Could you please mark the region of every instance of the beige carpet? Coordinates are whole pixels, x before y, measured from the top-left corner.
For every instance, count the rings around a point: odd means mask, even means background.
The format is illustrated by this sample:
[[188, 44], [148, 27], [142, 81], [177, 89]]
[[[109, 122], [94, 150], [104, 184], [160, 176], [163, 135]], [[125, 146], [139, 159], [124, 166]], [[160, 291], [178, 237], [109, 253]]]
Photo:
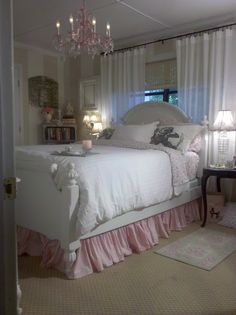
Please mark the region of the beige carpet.
[[[211, 271], [205, 271], [197, 268], [153, 253], [159, 247], [163, 246], [198, 229], [199, 224], [191, 224], [181, 232], [174, 232], [168, 240], [163, 240], [154, 248], [141, 254], [135, 254], [129, 257], [123, 262], [106, 269], [105, 271], [76, 280], [68, 280], [60, 273], [55, 270], [40, 268], [40, 259], [24, 256], [19, 258], [19, 273], [20, 283], [23, 295], [21, 305], [26, 315], [108, 315], [166, 315], [189, 315], [193, 314], [216, 315], [236, 315], [236, 251]], [[207, 225], [219, 231], [236, 234], [235, 230], [212, 224]]]

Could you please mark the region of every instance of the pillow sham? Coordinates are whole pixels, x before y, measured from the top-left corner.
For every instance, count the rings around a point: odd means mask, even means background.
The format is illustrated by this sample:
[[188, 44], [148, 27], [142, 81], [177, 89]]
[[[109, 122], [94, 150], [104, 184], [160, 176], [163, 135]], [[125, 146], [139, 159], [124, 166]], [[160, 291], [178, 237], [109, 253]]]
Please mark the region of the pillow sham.
[[195, 152], [195, 153], [199, 153], [201, 149], [202, 141], [202, 137], [199, 133], [192, 141], [189, 146], [188, 151]]
[[190, 124], [186, 123], [188, 124], [176, 125], [172, 125], [159, 126], [155, 129], [154, 133], [151, 138], [150, 143], [153, 144], [161, 144], [168, 147], [184, 152], [188, 151], [190, 145], [194, 138], [200, 133], [203, 128], [202, 126], [194, 124]]
[[103, 129], [98, 138], [99, 139], [109, 139], [111, 138], [113, 134], [115, 129], [113, 128], [108, 128], [110, 127]]
[[137, 125], [123, 125], [117, 126], [112, 136], [112, 139], [119, 140], [132, 140], [146, 143], [150, 143], [150, 138], [159, 123], [158, 121], [149, 124]]

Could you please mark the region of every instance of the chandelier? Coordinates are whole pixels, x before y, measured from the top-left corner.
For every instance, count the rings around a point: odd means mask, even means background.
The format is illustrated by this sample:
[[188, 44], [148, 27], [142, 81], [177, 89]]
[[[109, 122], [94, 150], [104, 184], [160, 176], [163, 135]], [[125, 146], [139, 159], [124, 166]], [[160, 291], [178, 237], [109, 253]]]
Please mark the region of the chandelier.
[[96, 18], [91, 14], [87, 12], [85, 5], [85, 0], [84, 0], [82, 6], [75, 17], [70, 14], [69, 21], [70, 25], [70, 29], [64, 36], [61, 32], [61, 26], [60, 21], [57, 21], [56, 26], [57, 32], [53, 39], [53, 44], [56, 50], [67, 55], [75, 57], [79, 55], [83, 52], [86, 52], [93, 57], [102, 53], [107, 54], [112, 52], [114, 46], [113, 41], [111, 35], [111, 30], [109, 22], [106, 25], [106, 32], [105, 36], [97, 33], [96, 30]]

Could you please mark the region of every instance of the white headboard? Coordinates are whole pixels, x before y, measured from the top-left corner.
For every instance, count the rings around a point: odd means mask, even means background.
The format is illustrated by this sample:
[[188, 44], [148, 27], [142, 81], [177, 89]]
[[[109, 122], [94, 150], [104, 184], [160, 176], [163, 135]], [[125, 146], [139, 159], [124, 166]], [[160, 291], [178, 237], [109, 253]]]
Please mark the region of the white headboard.
[[[169, 124], [188, 123], [191, 121], [185, 114], [185, 113], [176, 106], [165, 102], [157, 102], [149, 101], [151, 102], [146, 102], [138, 105], [134, 107], [125, 114], [122, 120], [123, 120], [124, 124], [131, 125], [140, 125], [157, 121], [159, 121], [161, 125], [164, 124]], [[207, 120], [204, 124], [204, 132], [202, 132], [202, 148], [200, 154], [200, 159], [198, 171], [199, 178], [202, 174], [202, 170], [207, 164], [208, 140]]]
[[149, 101], [151, 102], [146, 102], [138, 105], [134, 107], [126, 113], [122, 119], [125, 125], [126, 124], [132, 125], [137, 124], [135, 125], [150, 123], [155, 121], [159, 121], [161, 125], [162, 124], [169, 124], [182, 123], [180, 122], [186, 123], [191, 121], [185, 114], [185, 113], [176, 106], [170, 104], [165, 102], [157, 102]]

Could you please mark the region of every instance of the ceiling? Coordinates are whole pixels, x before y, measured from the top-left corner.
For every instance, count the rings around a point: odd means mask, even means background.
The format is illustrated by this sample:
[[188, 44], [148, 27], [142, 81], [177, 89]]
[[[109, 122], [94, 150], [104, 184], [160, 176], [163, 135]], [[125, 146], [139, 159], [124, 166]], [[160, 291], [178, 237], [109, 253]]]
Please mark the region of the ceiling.
[[[115, 48], [125, 47], [188, 32], [204, 29], [210, 27], [219, 26], [230, 23], [236, 22], [236, 0], [123, 0], [86, 0], [86, 8], [96, 16], [97, 24], [97, 31], [100, 33], [105, 33], [105, 25], [108, 20], [111, 25], [111, 31], [115, 44]], [[59, 19], [62, 26], [62, 30], [67, 31], [69, 28], [68, 16], [77, 12], [82, 3], [82, 0], [14, 0], [14, 38], [16, 42], [51, 50], [54, 50], [51, 43], [53, 34], [56, 32], [55, 23]]]

